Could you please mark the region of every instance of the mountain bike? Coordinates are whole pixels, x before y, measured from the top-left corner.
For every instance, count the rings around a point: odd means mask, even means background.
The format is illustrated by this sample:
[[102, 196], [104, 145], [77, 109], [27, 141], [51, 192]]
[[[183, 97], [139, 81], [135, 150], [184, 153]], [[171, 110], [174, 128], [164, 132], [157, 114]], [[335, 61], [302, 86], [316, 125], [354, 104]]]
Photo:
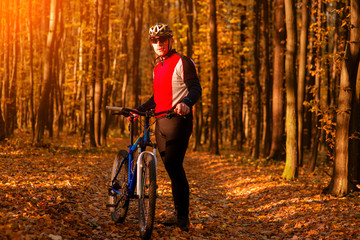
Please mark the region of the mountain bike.
[[[141, 239], [150, 239], [152, 233], [155, 213], [156, 195], [157, 188], [156, 179], [156, 169], [157, 165], [156, 152], [156, 144], [151, 142], [150, 135], [150, 119], [156, 116], [165, 115], [157, 118], [167, 117], [170, 118], [177, 114], [172, 110], [156, 113], [152, 110], [143, 112], [133, 109], [121, 107], [106, 106], [108, 110], [115, 111], [111, 114], [132, 118], [129, 124], [130, 140], [130, 144], [127, 150], [120, 150], [115, 157], [111, 173], [111, 179], [109, 189], [109, 198], [107, 206], [111, 214], [112, 220], [117, 223], [121, 223], [125, 221], [129, 206], [129, 201], [133, 199], [138, 199], [138, 206], [139, 230]], [[143, 117], [143, 129], [142, 133], [134, 143], [134, 117], [133, 113]], [[153, 151], [146, 151], [146, 147], [151, 147]]]

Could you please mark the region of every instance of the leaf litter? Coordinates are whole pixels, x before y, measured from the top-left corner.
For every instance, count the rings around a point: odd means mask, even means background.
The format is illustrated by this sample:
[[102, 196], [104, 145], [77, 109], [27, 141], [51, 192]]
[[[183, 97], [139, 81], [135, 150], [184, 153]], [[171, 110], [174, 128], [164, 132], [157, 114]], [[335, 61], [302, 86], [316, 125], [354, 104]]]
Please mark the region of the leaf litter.
[[[313, 175], [301, 171], [297, 181], [288, 181], [280, 178], [284, 166], [283, 162], [267, 162], [263, 159], [249, 159], [238, 153], [217, 156], [202, 152], [194, 152], [188, 151], [184, 164], [190, 185], [190, 232], [183, 232], [175, 227], [165, 227], [161, 223], [173, 210], [170, 182], [162, 163], [158, 162], [158, 194], [153, 239], [343, 239], [360, 239], [360, 204], [358, 192], [348, 197], [338, 198], [321, 194], [322, 189], [327, 185], [330, 179], [323, 171], [316, 171]], [[52, 140], [47, 148], [32, 147], [29, 134], [20, 131], [14, 138], [0, 144], [2, 150], [0, 154], [0, 239], [50, 239], [54, 240], [73, 239], [139, 239], [137, 213], [137, 202], [131, 202], [127, 218], [123, 224], [116, 224], [112, 222], [106, 206], [109, 177], [113, 158], [119, 147], [126, 148], [126, 139], [109, 138], [107, 147], [93, 148], [81, 145], [75, 136], [65, 136]]]

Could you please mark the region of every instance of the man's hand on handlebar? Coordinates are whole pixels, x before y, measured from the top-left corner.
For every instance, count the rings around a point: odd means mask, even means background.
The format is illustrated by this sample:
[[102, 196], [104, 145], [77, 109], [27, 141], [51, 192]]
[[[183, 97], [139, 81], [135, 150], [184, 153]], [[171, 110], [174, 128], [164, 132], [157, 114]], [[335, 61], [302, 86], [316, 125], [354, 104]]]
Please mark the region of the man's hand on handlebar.
[[130, 113], [133, 115], [128, 117], [127, 118], [128, 122], [132, 122], [137, 120], [139, 117], [139, 115], [134, 113]]
[[174, 111], [176, 113], [182, 116], [185, 115], [189, 114], [190, 112], [190, 107], [188, 106], [184, 103], [178, 103], [175, 108]]

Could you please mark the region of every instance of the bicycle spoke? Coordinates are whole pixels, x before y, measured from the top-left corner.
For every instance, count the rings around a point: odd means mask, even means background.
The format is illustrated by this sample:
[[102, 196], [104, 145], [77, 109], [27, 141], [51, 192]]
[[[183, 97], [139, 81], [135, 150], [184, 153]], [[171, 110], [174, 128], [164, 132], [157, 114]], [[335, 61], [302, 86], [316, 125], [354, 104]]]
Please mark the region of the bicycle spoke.
[[156, 191], [156, 179], [155, 160], [153, 156], [149, 153], [145, 153], [142, 160], [143, 162], [143, 168], [141, 172], [141, 191], [139, 201], [139, 213], [140, 235], [142, 239], [146, 239], [150, 238], [153, 226], [155, 213]]
[[125, 220], [128, 208], [129, 200], [127, 196], [128, 182], [128, 166], [127, 151], [121, 150], [117, 155], [114, 161], [113, 166], [111, 180], [112, 178], [111, 184], [111, 188], [109, 194], [109, 202], [110, 210], [113, 221], [122, 223]]

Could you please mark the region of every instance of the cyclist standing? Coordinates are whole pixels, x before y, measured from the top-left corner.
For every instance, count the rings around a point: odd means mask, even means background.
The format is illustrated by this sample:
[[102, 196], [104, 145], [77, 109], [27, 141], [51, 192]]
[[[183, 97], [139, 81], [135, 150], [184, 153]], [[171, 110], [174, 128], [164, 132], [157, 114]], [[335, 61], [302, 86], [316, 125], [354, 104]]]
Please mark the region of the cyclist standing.
[[183, 166], [183, 162], [192, 130], [192, 107], [201, 96], [202, 90], [197, 74], [194, 62], [189, 58], [178, 53], [172, 47], [174, 41], [172, 31], [168, 25], [160, 23], [152, 26], [149, 30], [149, 40], [157, 56], [156, 60], [157, 62], [153, 72], [153, 96], [146, 102], [136, 109], [143, 111], [155, 108], [155, 112], [165, 111], [174, 108], [174, 110], [179, 116], [170, 119], [166, 118], [162, 118], [157, 121], [155, 134], [159, 152], [167, 172], [170, 178], [175, 209], [175, 214], [163, 222], [164, 226], [177, 225], [182, 231], [189, 231], [189, 184]]

